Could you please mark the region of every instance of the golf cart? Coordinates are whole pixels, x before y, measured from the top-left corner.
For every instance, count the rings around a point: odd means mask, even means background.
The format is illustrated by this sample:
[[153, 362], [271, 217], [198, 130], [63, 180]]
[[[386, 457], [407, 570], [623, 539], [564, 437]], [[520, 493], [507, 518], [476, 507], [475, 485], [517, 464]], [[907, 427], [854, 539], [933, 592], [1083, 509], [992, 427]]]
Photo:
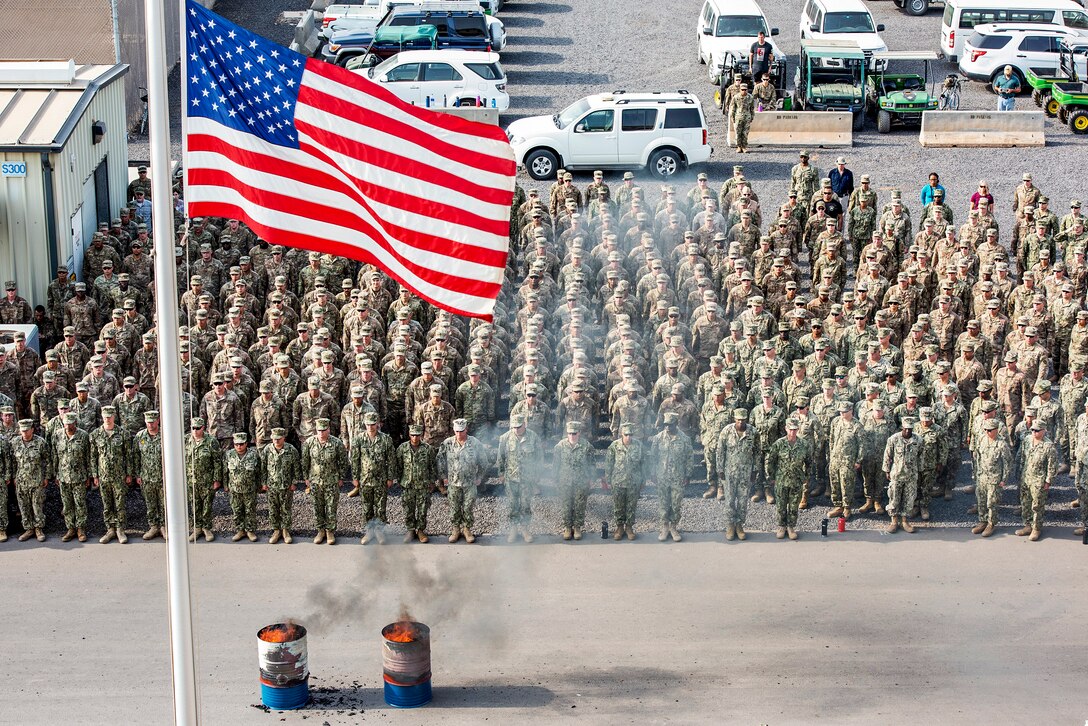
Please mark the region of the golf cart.
[[[741, 56], [730, 52], [725, 54], [719, 73], [720, 83], [720, 92], [724, 93], [733, 83], [735, 78], [739, 75], [743, 82], [747, 82], [751, 91], [761, 79], [753, 78], [747, 56]], [[787, 66], [785, 57], [776, 54], [769, 68], [770, 81], [776, 92], [776, 100], [785, 97]]]
[[1075, 134], [1088, 134], [1088, 83], [1080, 82], [1057, 82], [1051, 88], [1052, 99], [1058, 103], [1057, 119], [1062, 123], [1066, 123]]
[[1056, 83], [1081, 81], [1088, 73], [1088, 38], [1067, 37], [1059, 39], [1059, 67], [1054, 75], [1039, 76], [1030, 67], [1026, 74], [1027, 83], [1032, 86], [1032, 99], [1050, 117], [1056, 117], [1061, 104], [1052, 97], [1052, 88]]
[[878, 131], [882, 133], [889, 133], [894, 125], [917, 126], [921, 124], [922, 112], [937, 109], [938, 103], [930, 78], [930, 63], [939, 57], [935, 51], [886, 51], [873, 54], [875, 59], [885, 59], [888, 69], [891, 63], [922, 62], [924, 66], [924, 74], [881, 71], [871, 71], [866, 80], [866, 114], [876, 118]]
[[792, 109], [802, 111], [850, 111], [853, 115], [853, 130], [858, 131], [863, 129], [865, 121], [864, 87], [866, 82], [867, 68], [866, 56], [856, 42], [844, 40], [826, 40], [804, 39], [801, 43], [800, 63], [795, 73], [795, 86], [792, 98]]

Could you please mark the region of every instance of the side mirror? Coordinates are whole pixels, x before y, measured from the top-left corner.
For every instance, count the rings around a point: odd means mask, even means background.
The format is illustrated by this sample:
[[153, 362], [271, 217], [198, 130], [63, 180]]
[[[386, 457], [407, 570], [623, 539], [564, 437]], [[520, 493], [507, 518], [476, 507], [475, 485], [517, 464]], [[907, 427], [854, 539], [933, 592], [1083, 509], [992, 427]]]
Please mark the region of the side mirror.
[[879, 32], [884, 32], [885, 30], [885, 25], [883, 24], [877, 24], [876, 28], [878, 33]]
[[578, 123], [575, 127], [575, 129], [574, 129], [576, 133], [581, 133], [585, 131], [585, 124], [583, 123]]
[[708, 36], [712, 35], [712, 28], [709, 26], [705, 26], [703, 27], [702, 28], [702, 34]]
[[772, 28], [770, 34], [773, 38], [773, 36], [778, 36], [780, 32], [778, 28]]
[[809, 26], [809, 30], [812, 32], [819, 32], [819, 29], [817, 24], [812, 22]]

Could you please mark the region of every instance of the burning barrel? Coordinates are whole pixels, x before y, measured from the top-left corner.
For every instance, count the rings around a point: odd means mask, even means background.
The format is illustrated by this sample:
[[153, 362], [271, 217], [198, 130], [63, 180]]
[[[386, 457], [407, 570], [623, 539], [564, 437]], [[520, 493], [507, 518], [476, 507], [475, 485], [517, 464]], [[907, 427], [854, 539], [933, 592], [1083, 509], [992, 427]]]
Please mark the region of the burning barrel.
[[430, 702], [432, 697], [430, 653], [430, 629], [425, 624], [406, 620], [389, 624], [382, 629], [383, 643], [382, 652], [385, 702], [393, 707], [414, 708]]
[[290, 623], [276, 623], [258, 630], [258, 653], [262, 702], [265, 706], [278, 710], [297, 709], [306, 704], [309, 698], [308, 683], [309, 676], [307, 655], [306, 630], [303, 626]]

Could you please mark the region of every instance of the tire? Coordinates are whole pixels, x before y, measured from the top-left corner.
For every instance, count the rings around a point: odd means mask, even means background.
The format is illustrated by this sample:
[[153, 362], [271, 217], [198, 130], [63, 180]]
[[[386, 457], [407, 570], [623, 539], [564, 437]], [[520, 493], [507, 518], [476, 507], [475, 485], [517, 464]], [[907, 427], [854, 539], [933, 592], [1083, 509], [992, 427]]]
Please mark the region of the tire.
[[1082, 135], [1088, 133], [1088, 109], [1078, 109], [1068, 113], [1068, 124], [1073, 133]]
[[858, 132], [862, 131], [865, 126], [865, 114], [862, 112], [856, 112], [853, 114], [852, 127], [853, 131]]
[[667, 179], [672, 177], [680, 171], [682, 167], [682, 161], [678, 153], [674, 149], [665, 148], [654, 152], [649, 159], [648, 170], [652, 175], [660, 179]]
[[1059, 122], [1064, 125], [1068, 123], [1068, 111], [1065, 107], [1061, 107], [1058, 112], [1056, 117]]
[[1051, 94], [1048, 93], [1043, 96], [1043, 101], [1042, 105], [1044, 112], [1047, 116], [1052, 118], [1056, 117], [1058, 111], [1061, 107], [1061, 104], [1053, 98]]
[[892, 117], [890, 113], [884, 110], [880, 110], [877, 115], [877, 128], [879, 133], [883, 134], [890, 133], [892, 126]]
[[529, 176], [533, 179], [539, 181], [545, 181], [553, 178], [558, 168], [558, 160], [555, 154], [549, 149], [535, 149], [526, 156], [524, 163], [525, 168]]
[[1042, 92], [1038, 89], [1033, 89], [1032, 94], [1032, 98], [1036, 105], [1040, 107], [1044, 106], [1043, 105], [1042, 98]]
[[916, 16], [923, 16], [929, 11], [929, 0], [906, 0], [906, 1], [903, 7], [909, 15]]
[[699, 65], [705, 65], [706, 63], [699, 48], [699, 43], [697, 38], [697, 61]]

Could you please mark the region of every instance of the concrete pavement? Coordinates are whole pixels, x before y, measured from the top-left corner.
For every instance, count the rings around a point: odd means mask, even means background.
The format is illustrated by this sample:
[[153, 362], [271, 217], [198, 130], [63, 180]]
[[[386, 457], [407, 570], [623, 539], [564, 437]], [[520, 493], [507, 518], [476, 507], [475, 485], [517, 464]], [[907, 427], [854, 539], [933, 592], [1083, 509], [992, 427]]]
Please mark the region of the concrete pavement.
[[[379, 719], [389, 723], [580, 722], [784, 723], [1025, 722], [1045, 714], [1049, 723], [1080, 722], [1088, 711], [1082, 699], [1084, 638], [1079, 604], [1088, 593], [1083, 567], [1088, 550], [1062, 530], [1034, 545], [1006, 531], [988, 541], [949, 529], [892, 537], [864, 531], [784, 543], [762, 533], [741, 544], [698, 534], [679, 544], [601, 542], [507, 546], [488, 536], [478, 545], [361, 546], [348, 539], [334, 547], [203, 544], [191, 548], [202, 716], [205, 724], [348, 723]], [[5, 595], [4, 640], [8, 657], [0, 661], [0, 722], [25, 724], [166, 723], [170, 710], [163, 544], [69, 546], [52, 540], [47, 546], [5, 544], [0, 550]], [[291, 616], [308, 626], [314, 704], [304, 711], [281, 714], [260, 711], [255, 650], [257, 628]], [[399, 711], [381, 701], [380, 626], [395, 619], [402, 603], [432, 628], [435, 701], [424, 711]]]

